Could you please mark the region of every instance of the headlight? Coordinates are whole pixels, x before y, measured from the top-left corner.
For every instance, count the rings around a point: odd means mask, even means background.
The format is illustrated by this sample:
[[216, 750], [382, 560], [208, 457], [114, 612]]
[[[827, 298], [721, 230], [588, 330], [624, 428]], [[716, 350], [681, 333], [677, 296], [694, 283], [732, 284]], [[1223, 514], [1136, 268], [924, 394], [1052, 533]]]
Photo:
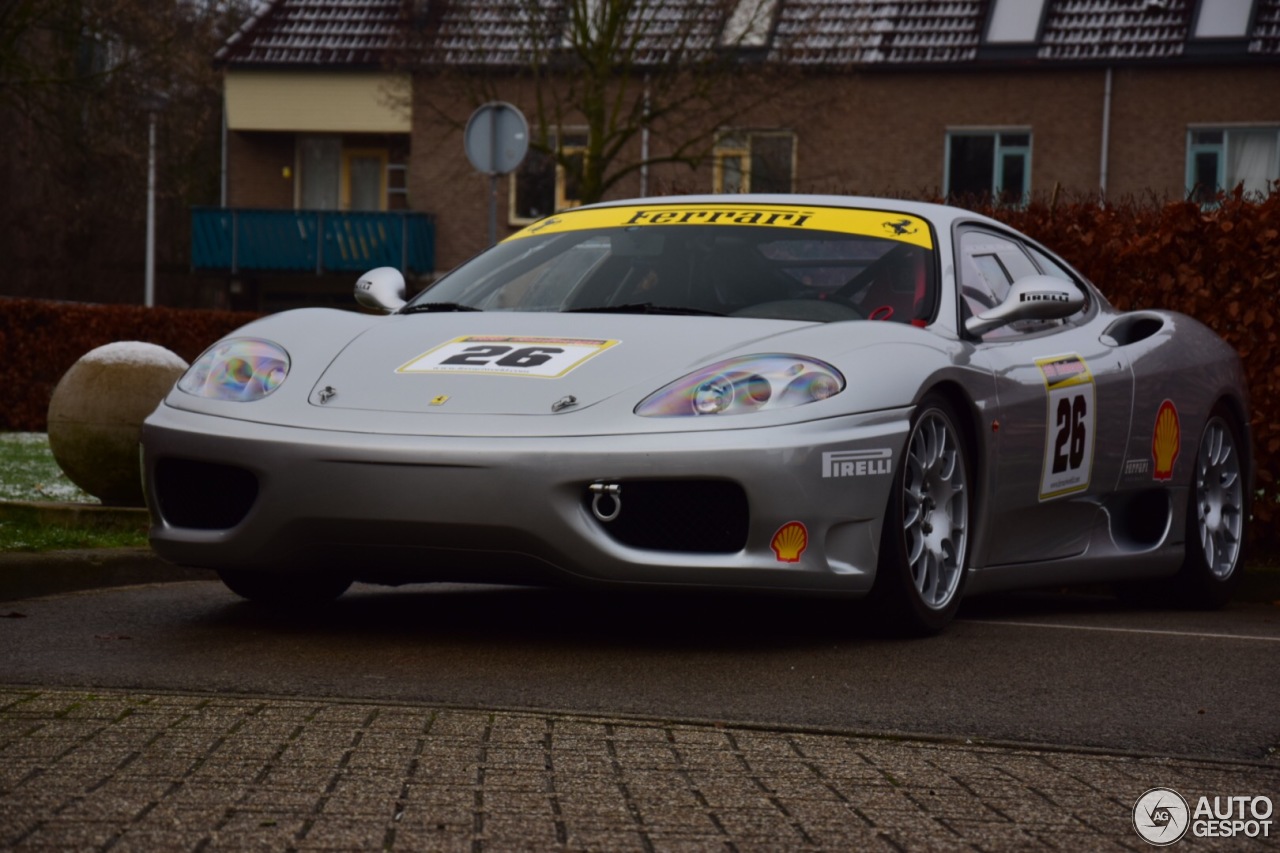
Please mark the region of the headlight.
[[646, 398], [635, 410], [638, 415], [653, 417], [672, 417], [723, 414], [728, 415], [786, 408], [826, 399], [842, 391], [845, 386], [844, 378], [834, 367], [814, 359], [791, 355], [772, 354], [733, 358], [709, 366], [668, 385]]
[[278, 345], [264, 340], [248, 338], [236, 338], [218, 342], [197, 359], [178, 382], [177, 387], [184, 392], [201, 397], [233, 401], [251, 401], [260, 399], [270, 394], [284, 382], [290, 367], [290, 360], [286, 351]]

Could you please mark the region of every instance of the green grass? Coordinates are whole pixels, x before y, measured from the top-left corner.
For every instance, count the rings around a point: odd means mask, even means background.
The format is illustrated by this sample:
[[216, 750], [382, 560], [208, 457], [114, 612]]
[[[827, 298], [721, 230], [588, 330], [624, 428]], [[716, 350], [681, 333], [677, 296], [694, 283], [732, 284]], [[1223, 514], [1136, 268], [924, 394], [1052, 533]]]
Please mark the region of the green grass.
[[111, 530], [101, 530], [35, 523], [17, 520], [0, 520], [0, 552], [38, 552], [56, 550], [137, 547], [146, 547], [148, 543], [146, 532]]
[[100, 501], [81, 490], [64, 475], [54, 458], [46, 434], [26, 432], [0, 433], [0, 500], [15, 501], [46, 501], [96, 504]]
[[[98, 505], [100, 501], [84, 492], [68, 479], [58, 466], [49, 447], [47, 436], [42, 433], [0, 433], [0, 502], [44, 502]], [[25, 552], [89, 548], [146, 547], [147, 539], [144, 529], [122, 530], [117, 527], [55, 524], [39, 521], [34, 514], [7, 507], [0, 515], [0, 552], [15, 551]]]

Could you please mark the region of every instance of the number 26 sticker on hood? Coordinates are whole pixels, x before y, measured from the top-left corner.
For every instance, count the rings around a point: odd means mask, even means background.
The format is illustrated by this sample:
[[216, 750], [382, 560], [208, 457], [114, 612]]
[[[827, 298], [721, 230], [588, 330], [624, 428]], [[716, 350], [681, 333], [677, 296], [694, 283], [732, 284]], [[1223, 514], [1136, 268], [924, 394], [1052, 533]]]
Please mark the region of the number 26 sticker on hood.
[[418, 356], [397, 369], [397, 373], [462, 373], [555, 378], [563, 376], [589, 359], [621, 342], [614, 340], [488, 335], [470, 335], [450, 340]]

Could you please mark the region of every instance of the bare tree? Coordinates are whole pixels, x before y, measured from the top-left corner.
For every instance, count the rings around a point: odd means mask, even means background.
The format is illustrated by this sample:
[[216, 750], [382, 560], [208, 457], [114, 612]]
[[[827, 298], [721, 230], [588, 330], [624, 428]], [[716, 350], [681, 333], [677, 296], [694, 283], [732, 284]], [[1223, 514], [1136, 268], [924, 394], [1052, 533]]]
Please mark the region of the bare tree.
[[135, 301], [141, 298], [149, 112], [163, 105], [159, 117], [159, 255], [162, 263], [184, 267], [188, 241], [187, 205], [215, 201], [218, 184], [218, 134], [221, 116], [220, 82], [209, 58], [247, 12], [249, 2], [211, 3], [176, 0], [160, 5], [140, 0], [11, 0], [0, 9], [0, 122], [6, 127], [7, 155], [0, 169], [0, 190], [7, 202], [0, 210], [0, 245], [9, 273], [1, 287], [6, 294], [106, 301]]
[[[439, 118], [455, 124], [466, 118], [455, 113], [458, 98], [474, 106], [499, 97], [501, 89], [514, 83], [532, 88], [533, 153], [555, 160], [581, 203], [597, 202], [621, 181], [657, 165], [682, 164], [694, 169], [708, 159], [719, 132], [789, 91], [792, 80], [779, 67], [763, 63], [765, 41], [777, 0], [508, 0], [504, 3], [458, 0], [447, 4], [428, 4], [427, 14], [415, 19], [400, 60], [420, 74], [418, 104], [434, 110]], [[557, 131], [570, 126], [583, 129], [582, 145], [566, 146]]]

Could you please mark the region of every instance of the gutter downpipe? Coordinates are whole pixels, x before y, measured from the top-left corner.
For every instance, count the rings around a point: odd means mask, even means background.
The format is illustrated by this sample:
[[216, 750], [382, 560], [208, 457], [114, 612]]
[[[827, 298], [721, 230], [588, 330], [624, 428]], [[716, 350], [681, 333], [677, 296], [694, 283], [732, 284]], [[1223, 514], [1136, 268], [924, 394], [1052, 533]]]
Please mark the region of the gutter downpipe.
[[1101, 138], [1100, 171], [1100, 192], [1101, 200], [1105, 203], [1107, 193], [1109, 172], [1109, 141], [1113, 86], [1113, 68], [1108, 65], [1105, 76]]

